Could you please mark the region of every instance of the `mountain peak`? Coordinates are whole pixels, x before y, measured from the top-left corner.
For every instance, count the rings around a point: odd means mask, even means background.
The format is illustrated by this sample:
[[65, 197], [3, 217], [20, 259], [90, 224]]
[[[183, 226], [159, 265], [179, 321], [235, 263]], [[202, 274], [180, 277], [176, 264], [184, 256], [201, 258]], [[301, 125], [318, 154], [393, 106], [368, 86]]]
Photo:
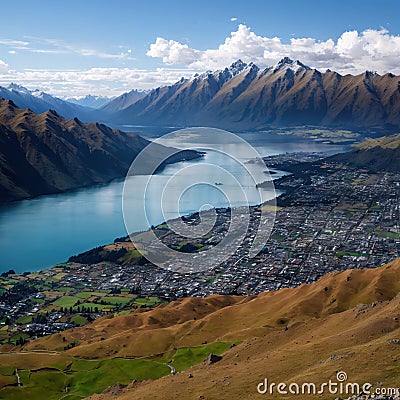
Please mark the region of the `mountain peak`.
[[366, 70], [364, 74], [364, 75], [366, 78], [370, 78], [375, 76], [379, 74], [375, 71]]
[[296, 72], [301, 69], [311, 70], [309, 69], [311, 68], [302, 63], [298, 60], [295, 60], [295, 61], [288, 57], [284, 57], [279, 61], [273, 69], [274, 73], [280, 70], [287, 69], [289, 68], [295, 72]]
[[235, 75], [243, 71], [248, 65], [245, 63], [240, 59], [237, 60], [230, 65], [228, 69], [232, 72], [233, 75]]
[[294, 63], [294, 62], [291, 58], [287, 57], [282, 58], [278, 63], [278, 66], [282, 66], [286, 64], [290, 65]]
[[61, 117], [55, 110], [51, 109], [50, 109], [44, 113], [43, 114], [43, 115], [48, 116], [53, 116], [58, 118], [62, 118]]
[[31, 91], [25, 87], [21, 85], [17, 84], [13, 82], [8, 85], [7, 89], [23, 93], [30, 94], [31, 94]]

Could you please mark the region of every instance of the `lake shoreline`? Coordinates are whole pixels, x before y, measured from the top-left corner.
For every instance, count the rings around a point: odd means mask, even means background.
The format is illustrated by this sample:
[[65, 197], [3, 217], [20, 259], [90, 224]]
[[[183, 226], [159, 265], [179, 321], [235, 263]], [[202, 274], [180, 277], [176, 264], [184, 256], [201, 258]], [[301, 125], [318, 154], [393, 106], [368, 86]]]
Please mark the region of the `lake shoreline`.
[[[49, 268], [67, 259], [72, 255], [81, 253], [114, 240], [127, 234], [121, 206], [124, 183], [124, 178], [117, 178], [108, 183], [82, 188], [59, 194], [45, 195], [26, 200], [0, 204], [0, 252], [2, 256], [0, 272], [12, 269], [18, 272], [29, 271], [38, 271]], [[146, 230], [151, 226], [176, 217], [176, 203], [170, 203], [160, 211], [159, 188], [164, 186], [172, 176], [189, 166], [198, 166], [187, 170], [194, 172], [175, 182], [182, 188], [189, 187], [195, 182], [202, 182], [206, 176], [211, 184], [207, 190], [195, 191], [179, 205], [179, 214], [186, 215], [196, 211], [203, 204], [210, 204], [215, 207], [225, 207], [230, 203], [234, 207], [242, 204], [241, 197], [233, 192], [230, 198], [239, 200], [227, 203], [217, 192], [237, 190], [229, 184], [226, 184], [223, 176], [218, 176], [207, 166], [216, 165], [231, 174], [239, 173], [231, 161], [221, 157], [220, 153], [210, 152], [204, 156], [187, 162], [171, 164], [151, 178], [150, 202], [146, 199], [146, 216], [136, 212], [136, 221], [133, 226], [128, 226], [130, 232]], [[243, 137], [263, 156], [301, 152], [315, 152], [320, 151], [329, 154], [342, 151], [342, 147], [317, 144], [310, 140], [302, 141], [297, 139], [291, 142], [286, 139], [280, 142], [277, 137], [271, 142], [265, 137], [249, 134]], [[265, 166], [250, 165], [245, 168], [256, 169], [256, 181], [252, 183], [239, 176], [242, 181], [240, 187], [245, 188], [248, 204], [256, 205], [276, 195], [264, 191], [262, 199], [255, 184], [266, 180]], [[182, 144], [186, 138], [193, 147], [206, 150], [213, 143], [199, 137], [193, 143], [191, 138], [181, 137]], [[143, 200], [143, 195], [136, 191], [129, 197], [134, 211], [139, 197]], [[147, 176], [132, 177], [141, 186], [141, 179], [147, 181]], [[169, 198], [179, 198], [181, 191], [171, 188], [176, 194]], [[270, 175], [275, 180], [286, 172]], [[223, 182], [225, 186], [215, 187], [215, 182]], [[179, 140], [170, 144], [177, 149]], [[245, 157], [241, 160], [243, 164], [250, 159]], [[133, 192], [136, 186], [133, 181]]]
[[[51, 191], [33, 196], [29, 196], [11, 200], [4, 200], [0, 198], [0, 207], [15, 204], [19, 202], [32, 200], [40, 198], [46, 196], [58, 195], [66, 193], [72, 193], [77, 192], [83, 189], [94, 188], [99, 187], [106, 186], [113, 182], [125, 180], [129, 171], [128, 169], [124, 174], [120, 176], [116, 176], [107, 180], [96, 182], [98, 183], [93, 183], [76, 186], [70, 188], [65, 190], [59, 190]], [[195, 150], [180, 150], [180, 152], [185, 152], [185, 154], [192, 153], [197, 153], [192, 156], [189, 155], [189, 158], [183, 157], [175, 161], [169, 162], [165, 162], [160, 165], [155, 172], [155, 174], [160, 173], [166, 166], [183, 162], [188, 161], [192, 161], [200, 158], [204, 156], [204, 152], [200, 152]]]

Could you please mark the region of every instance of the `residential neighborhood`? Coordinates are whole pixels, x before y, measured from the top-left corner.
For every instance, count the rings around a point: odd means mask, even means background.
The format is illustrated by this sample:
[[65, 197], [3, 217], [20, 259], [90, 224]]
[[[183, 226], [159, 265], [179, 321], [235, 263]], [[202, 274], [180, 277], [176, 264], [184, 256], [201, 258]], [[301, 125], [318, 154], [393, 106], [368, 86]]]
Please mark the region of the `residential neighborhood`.
[[[296, 286], [313, 282], [326, 273], [353, 268], [378, 267], [398, 257], [400, 252], [399, 209], [400, 173], [374, 173], [325, 161], [319, 167], [299, 174], [294, 173], [280, 178], [275, 184], [283, 193], [277, 199], [274, 226], [261, 251], [257, 256], [250, 258], [248, 252], [258, 228], [262, 207], [272, 207], [268, 204], [249, 207], [249, 222], [246, 236], [241, 243], [236, 237], [229, 246], [235, 251], [221, 263], [211, 269], [196, 272], [195, 268], [206, 259], [208, 250], [219, 243], [228, 231], [233, 212], [230, 208], [216, 209], [216, 224], [208, 234], [189, 241], [172, 231], [167, 222], [154, 227], [153, 231], [164, 244], [181, 254], [192, 253], [193, 272], [165, 269], [150, 263], [141, 257], [110, 260], [112, 256], [88, 264], [82, 255], [73, 258], [75, 262], [68, 262], [40, 272], [19, 274], [5, 273], [1, 278], [0, 307], [3, 317], [0, 323], [0, 340], [18, 340], [45, 335], [78, 326], [108, 313], [128, 312], [132, 308], [149, 307], [178, 298], [190, 296], [203, 297], [213, 294], [255, 295], [264, 291]], [[136, 253], [128, 237], [116, 239], [113, 245], [101, 248], [104, 254]], [[292, 161], [288, 155], [268, 157], [266, 165], [273, 168]], [[200, 218], [198, 213], [184, 217], [184, 221], [195, 229]], [[315, 161], [320, 156], [300, 155], [293, 155], [296, 162]], [[206, 220], [215, 209], [201, 214]], [[226, 252], [226, 245], [221, 251]]]

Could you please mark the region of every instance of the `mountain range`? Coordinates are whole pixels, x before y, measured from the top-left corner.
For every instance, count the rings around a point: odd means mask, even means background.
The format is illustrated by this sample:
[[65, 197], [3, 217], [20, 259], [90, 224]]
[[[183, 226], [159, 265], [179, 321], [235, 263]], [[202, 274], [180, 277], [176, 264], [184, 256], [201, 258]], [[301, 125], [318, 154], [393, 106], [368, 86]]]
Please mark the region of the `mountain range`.
[[113, 118], [114, 113], [131, 105], [146, 95], [148, 91], [134, 89], [117, 97], [112, 97], [91, 95], [59, 98], [37, 89], [31, 90], [21, 85], [12, 83], [6, 87], [0, 85], [0, 97], [7, 100], [12, 100], [14, 104], [21, 108], [28, 108], [36, 113], [42, 113], [49, 110], [54, 110], [61, 116], [68, 119], [77, 118], [84, 122], [88, 122], [104, 120], [108, 118]]
[[378, 126], [400, 127], [400, 78], [390, 73], [382, 75], [368, 71], [359, 75], [344, 75], [331, 71], [321, 72], [289, 58], [283, 58], [276, 66], [261, 69], [253, 63], [247, 64], [239, 60], [226, 69], [213, 72], [207, 72], [189, 79], [182, 79], [174, 84], [154, 89], [133, 104], [115, 112], [111, 119], [113, 123], [191, 126], [195, 125], [212, 126], [229, 129], [260, 129], [268, 126], [305, 124], [354, 128], [361, 128]]
[[[140, 151], [149, 144], [149, 141], [135, 134], [112, 129], [102, 124], [96, 123], [85, 124], [76, 118], [69, 120], [62, 118], [52, 109], [39, 115], [28, 109], [20, 109], [10, 100], [0, 99], [0, 202], [12, 201], [44, 194], [61, 192], [67, 190], [109, 181], [115, 178], [125, 176], [133, 160]], [[168, 159], [177, 150], [155, 144], [152, 155], [154, 161], [167, 159], [166, 163], [198, 157], [199, 153], [190, 151], [179, 153]]]
[[84, 96], [68, 97], [63, 98], [65, 101], [79, 105], [85, 107], [89, 107], [94, 109], [98, 109], [102, 107], [114, 99], [115, 97], [100, 96], [88, 94], [89, 95]]
[[86, 122], [97, 120], [96, 113], [94, 109], [66, 101], [39, 90], [30, 90], [18, 84], [13, 83], [6, 87], [0, 86], [0, 98], [13, 101], [12, 102], [17, 106], [21, 108], [27, 108], [36, 113], [42, 113], [51, 110], [55, 110], [57, 113], [65, 118], [70, 119], [77, 117]]
[[18, 107], [27, 108], [39, 113], [52, 109], [65, 118], [77, 117], [83, 121], [100, 121], [114, 126], [127, 124], [161, 126], [210, 126], [234, 130], [255, 129], [278, 126], [307, 125], [361, 129], [379, 127], [392, 131], [400, 126], [400, 77], [389, 73], [382, 75], [369, 71], [358, 75], [343, 75], [329, 70], [322, 72], [304, 65], [302, 62], [285, 57], [274, 66], [261, 69], [253, 63], [247, 64], [239, 60], [225, 69], [206, 72], [188, 79], [183, 78], [171, 85], [158, 87], [149, 91], [132, 90], [112, 99], [91, 95], [81, 98], [67, 98], [63, 100], [38, 90], [32, 91], [15, 84], [0, 88], [0, 96], [13, 101]]
[[112, 117], [114, 113], [115, 113], [132, 105], [139, 100], [145, 97], [150, 91], [141, 91], [134, 89], [130, 91], [125, 93], [113, 99], [112, 99], [101, 107], [101, 112], [108, 114]]

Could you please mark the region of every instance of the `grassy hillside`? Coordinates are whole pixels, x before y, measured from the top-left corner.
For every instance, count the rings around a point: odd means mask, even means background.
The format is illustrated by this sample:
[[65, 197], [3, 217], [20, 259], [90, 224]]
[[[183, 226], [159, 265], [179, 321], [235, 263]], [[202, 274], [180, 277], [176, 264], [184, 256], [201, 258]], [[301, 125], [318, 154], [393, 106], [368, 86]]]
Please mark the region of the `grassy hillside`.
[[[370, 382], [374, 385], [398, 386], [400, 347], [396, 340], [400, 338], [400, 261], [396, 261], [377, 269], [353, 270], [328, 274], [314, 284], [264, 293], [255, 297], [212, 296], [207, 298], [189, 298], [162, 305], [150, 311], [136, 310], [129, 314], [111, 318], [102, 318], [89, 325], [32, 341], [18, 349], [3, 346], [3, 350], [24, 351], [54, 351], [49, 355], [35, 355], [22, 353], [0, 354], [0, 363], [3, 367], [0, 382], [2, 386], [9, 384], [11, 371], [16, 367], [31, 373], [56, 365], [58, 369], [55, 373], [61, 387], [66, 381], [76, 393], [101, 392], [106, 386], [114, 385], [118, 382], [127, 384], [131, 378], [139, 380], [164, 376], [160, 379], [140, 382], [110, 389], [102, 394], [93, 396], [93, 400], [120, 399], [252, 399], [257, 398], [256, 385], [266, 377], [275, 382], [313, 382], [317, 384], [334, 378], [338, 370], [346, 371], [351, 382]], [[123, 365], [121, 373], [114, 373], [105, 378], [99, 378], [109, 363], [118, 363], [122, 359], [136, 363], [141, 360], [155, 364], [140, 376], [141, 367]], [[0, 397], [25, 390], [30, 394], [43, 384], [39, 376], [37, 381], [31, 379], [26, 387], [17, 389], [9, 387], [0, 390]], [[210, 366], [202, 362], [209, 353], [223, 354], [222, 360]], [[171, 376], [163, 363], [171, 364], [179, 373]], [[74, 348], [64, 351], [65, 341], [77, 343]], [[81, 370], [86, 368], [94, 373], [75, 375]], [[292, 397], [309, 399], [309, 395]]]
[[374, 171], [379, 171], [400, 172], [400, 134], [396, 134], [375, 139], [370, 139], [359, 143], [355, 149], [349, 152], [335, 155], [329, 158], [330, 159], [338, 162], [342, 162], [349, 165], [361, 168], [365, 168]]

